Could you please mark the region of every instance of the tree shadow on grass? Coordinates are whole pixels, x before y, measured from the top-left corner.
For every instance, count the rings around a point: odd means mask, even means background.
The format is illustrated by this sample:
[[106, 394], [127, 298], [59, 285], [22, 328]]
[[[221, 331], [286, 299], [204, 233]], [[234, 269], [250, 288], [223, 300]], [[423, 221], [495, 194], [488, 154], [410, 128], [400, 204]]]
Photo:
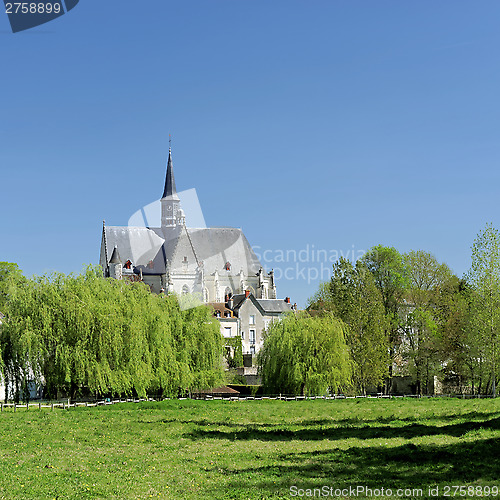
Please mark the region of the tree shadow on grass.
[[[255, 424], [237, 425], [231, 424], [232, 429], [211, 429], [206, 425], [197, 425], [196, 429], [182, 436], [194, 440], [203, 439], [242, 440], [279, 441], [299, 440], [310, 441], [327, 439], [332, 440], [361, 439], [384, 439], [401, 438], [410, 439], [423, 436], [444, 435], [459, 437], [473, 431], [478, 431], [482, 429], [496, 430], [500, 429], [500, 417], [482, 421], [472, 421], [454, 424], [442, 425], [430, 425], [414, 423], [402, 426], [372, 426], [368, 425], [354, 426], [320, 425], [316, 426], [299, 424], [281, 425], [265, 425]], [[218, 427], [227, 426], [224, 422]]]
[[500, 472], [500, 462], [496, 459], [500, 440], [495, 438], [447, 445], [420, 445], [408, 444], [391, 448], [378, 446], [366, 447], [353, 447], [346, 450], [335, 449], [285, 454], [277, 458], [278, 464], [234, 470], [226, 469], [223, 473], [239, 475], [229, 487], [255, 489], [274, 492], [280, 491], [285, 495], [293, 485], [303, 489], [320, 488], [324, 485], [339, 488], [362, 485], [372, 488], [389, 488], [393, 489], [422, 488], [426, 497], [429, 488], [438, 485], [461, 485], [474, 483], [483, 485], [498, 486], [498, 479]]

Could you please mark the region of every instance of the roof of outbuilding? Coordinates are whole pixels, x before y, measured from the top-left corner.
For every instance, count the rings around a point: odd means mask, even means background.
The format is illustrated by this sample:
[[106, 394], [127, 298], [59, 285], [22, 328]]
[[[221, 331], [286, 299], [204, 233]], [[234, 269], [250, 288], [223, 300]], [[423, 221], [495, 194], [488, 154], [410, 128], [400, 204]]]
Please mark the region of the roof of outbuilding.
[[292, 310], [292, 306], [283, 299], [256, 299], [259, 303], [266, 312], [273, 313], [281, 313], [288, 312]]

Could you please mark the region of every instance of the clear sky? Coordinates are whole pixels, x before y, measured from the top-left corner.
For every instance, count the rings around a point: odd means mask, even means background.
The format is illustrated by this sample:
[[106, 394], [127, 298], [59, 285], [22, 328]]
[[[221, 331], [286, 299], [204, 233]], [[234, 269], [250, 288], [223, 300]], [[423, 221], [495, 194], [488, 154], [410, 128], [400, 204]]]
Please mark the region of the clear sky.
[[[38, 28], [12, 35], [6, 15], [0, 11], [0, 261], [17, 262], [26, 274], [80, 271], [85, 263], [98, 263], [102, 223], [125, 226], [133, 213], [162, 196], [170, 132], [177, 189], [196, 188], [207, 225], [241, 227], [267, 267], [279, 270], [278, 293], [303, 306], [317, 288], [316, 273], [327, 279], [331, 266], [328, 257], [365, 250], [379, 243], [405, 250], [428, 250], [460, 276], [470, 267], [470, 244], [488, 221], [500, 228], [500, 140], [500, 2], [488, 0], [397, 1], [191, 0], [82, 0], [71, 12]], [[313, 259], [311, 249], [323, 251]]]

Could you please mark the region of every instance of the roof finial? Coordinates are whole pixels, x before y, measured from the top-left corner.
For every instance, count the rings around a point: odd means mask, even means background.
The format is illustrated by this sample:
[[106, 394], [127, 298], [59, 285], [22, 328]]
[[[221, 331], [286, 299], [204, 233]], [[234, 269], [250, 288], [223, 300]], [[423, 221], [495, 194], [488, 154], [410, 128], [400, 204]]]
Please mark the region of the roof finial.
[[171, 134], [169, 134], [169, 152], [171, 152], [171, 140], [172, 142]]

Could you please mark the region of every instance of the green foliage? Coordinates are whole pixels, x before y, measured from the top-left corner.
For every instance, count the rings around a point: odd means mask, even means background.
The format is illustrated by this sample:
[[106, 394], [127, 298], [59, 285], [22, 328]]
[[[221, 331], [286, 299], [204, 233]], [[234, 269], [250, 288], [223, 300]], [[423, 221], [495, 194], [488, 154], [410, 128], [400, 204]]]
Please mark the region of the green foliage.
[[387, 332], [388, 324], [382, 300], [382, 296], [375, 283], [374, 278], [363, 262], [359, 261], [354, 265], [344, 257], [333, 265], [333, 275], [330, 282], [321, 284], [319, 290], [313, 299], [310, 309], [322, 314], [332, 314], [343, 321], [346, 326], [346, 338], [353, 364], [353, 382], [356, 392], [365, 394], [367, 387], [376, 387], [383, 383], [388, 373], [389, 359]]
[[405, 295], [406, 317], [404, 343], [400, 351], [404, 359], [409, 363], [408, 368], [415, 378], [418, 393], [427, 392], [430, 379], [440, 371], [441, 354], [440, 350], [442, 329], [440, 327], [439, 307], [440, 295], [456, 278], [451, 272], [447, 265], [439, 263], [432, 254], [422, 251], [412, 251], [404, 255], [404, 259], [408, 274], [408, 287]]
[[364, 264], [358, 261], [354, 267], [348, 260], [342, 258], [334, 265], [333, 274], [329, 288], [331, 311], [347, 325], [346, 338], [350, 351], [353, 364], [353, 380], [355, 388], [358, 392], [365, 393], [367, 386], [376, 387], [383, 383], [388, 373], [389, 359], [388, 352], [387, 323], [381, 294], [375, 284], [373, 276]]
[[362, 261], [374, 277], [375, 284], [381, 294], [386, 316], [386, 333], [389, 343], [389, 354], [390, 360], [389, 371], [389, 375], [392, 375], [392, 370], [398, 348], [401, 342], [401, 335], [404, 325], [404, 315], [401, 310], [405, 294], [409, 284], [408, 271], [405, 261], [403, 257], [398, 250], [393, 247], [386, 247], [382, 245], [377, 245], [369, 250], [363, 257]]
[[17, 264], [13, 263], [4, 262], [0, 262], [0, 312], [4, 312], [3, 311], [9, 292], [9, 288], [17, 283], [23, 279], [22, 273]]
[[229, 338], [225, 338], [224, 341], [225, 346], [232, 348], [233, 352], [233, 356], [226, 355], [226, 358], [229, 368], [237, 368], [243, 366], [243, 355], [242, 340], [239, 336], [237, 337]]
[[6, 306], [7, 321], [1, 331], [3, 373], [13, 392], [10, 397], [18, 398], [29, 379], [45, 382], [47, 395], [55, 398], [60, 390], [74, 397], [81, 391], [94, 393], [137, 394], [144, 397], [148, 391], [174, 395], [181, 389], [212, 387], [222, 379], [221, 355], [222, 349], [219, 329], [206, 306], [181, 312], [175, 298], [153, 295], [145, 284], [105, 279], [100, 276], [101, 270], [89, 268], [80, 276], [57, 274], [26, 280], [19, 286], [11, 288]]
[[470, 299], [471, 311], [470, 327], [474, 333], [473, 339], [473, 345], [478, 361], [477, 372], [479, 376], [479, 384], [483, 385], [484, 379], [490, 379], [491, 391], [496, 396], [496, 382], [498, 375], [499, 360], [498, 355], [498, 334], [500, 327], [500, 234], [491, 224], [487, 224], [484, 230], [480, 231], [472, 247], [472, 262], [471, 267], [466, 277], [471, 289]]
[[230, 369], [225, 371], [225, 385], [229, 385], [232, 386], [236, 384], [237, 385], [246, 385], [246, 379], [244, 375], [239, 375], [236, 369]]
[[345, 387], [350, 383], [351, 371], [351, 364], [347, 347], [344, 336], [344, 324], [334, 316], [314, 317], [305, 314], [301, 315], [289, 314], [280, 321], [272, 324], [265, 336], [264, 343], [258, 357], [263, 384], [268, 392], [288, 394], [323, 394], [329, 390], [336, 391], [340, 388]]

